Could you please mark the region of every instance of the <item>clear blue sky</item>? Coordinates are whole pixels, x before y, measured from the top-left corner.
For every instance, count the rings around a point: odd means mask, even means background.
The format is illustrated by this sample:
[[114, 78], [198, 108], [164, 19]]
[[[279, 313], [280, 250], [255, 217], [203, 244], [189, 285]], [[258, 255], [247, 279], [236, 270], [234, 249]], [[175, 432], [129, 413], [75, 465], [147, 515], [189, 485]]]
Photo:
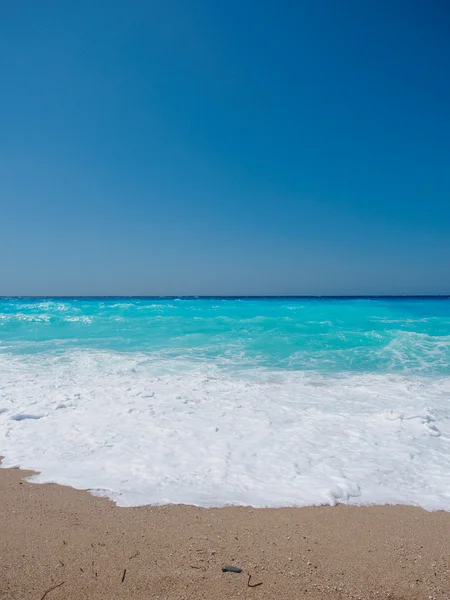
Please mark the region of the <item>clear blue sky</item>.
[[450, 6], [446, 1], [244, 0], [137, 1], [15, 2], [0, 1], [0, 295], [283, 294], [397, 294], [450, 293]]

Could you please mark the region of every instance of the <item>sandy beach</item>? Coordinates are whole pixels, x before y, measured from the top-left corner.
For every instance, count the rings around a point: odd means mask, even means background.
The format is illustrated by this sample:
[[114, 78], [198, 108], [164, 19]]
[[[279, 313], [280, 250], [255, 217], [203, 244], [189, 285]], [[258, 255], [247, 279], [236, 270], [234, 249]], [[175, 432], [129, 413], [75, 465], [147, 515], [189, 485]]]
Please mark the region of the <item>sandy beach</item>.
[[[0, 469], [0, 490], [2, 501], [0, 517], [0, 599], [9, 600], [57, 600], [130, 598], [137, 599], [280, 599], [317, 598], [364, 599], [368, 598], [442, 600], [450, 598], [450, 512], [427, 512], [419, 508], [400, 506], [352, 507], [345, 506], [290, 509], [255, 509], [239, 507], [207, 509], [185, 506], [118, 508], [108, 500], [63, 486], [31, 484], [22, 479], [31, 473], [15, 469]], [[222, 566], [230, 564], [242, 567], [243, 573], [222, 573]]]

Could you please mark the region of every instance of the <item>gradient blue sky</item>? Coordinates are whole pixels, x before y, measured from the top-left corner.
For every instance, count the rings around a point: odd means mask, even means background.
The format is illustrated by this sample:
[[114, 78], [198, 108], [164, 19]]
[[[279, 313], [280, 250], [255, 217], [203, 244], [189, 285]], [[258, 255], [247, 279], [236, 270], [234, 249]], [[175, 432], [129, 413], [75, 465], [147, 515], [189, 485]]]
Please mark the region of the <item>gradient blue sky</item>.
[[443, 1], [229, 0], [154, 1], [0, 2], [0, 295], [287, 294], [407, 294], [450, 293], [450, 7]]

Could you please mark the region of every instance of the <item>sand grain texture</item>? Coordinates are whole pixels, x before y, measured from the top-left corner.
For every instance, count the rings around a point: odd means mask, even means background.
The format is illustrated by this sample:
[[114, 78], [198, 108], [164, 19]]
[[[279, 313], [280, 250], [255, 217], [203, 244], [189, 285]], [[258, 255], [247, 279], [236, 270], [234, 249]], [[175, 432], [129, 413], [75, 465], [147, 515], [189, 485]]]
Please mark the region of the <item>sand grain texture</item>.
[[[40, 600], [46, 591], [60, 583], [64, 584], [48, 592], [45, 600], [179, 599], [323, 599], [450, 599], [450, 512], [430, 513], [418, 508], [400, 506], [359, 508], [346, 506], [292, 509], [251, 509], [247, 508], [203, 509], [183, 506], [118, 508], [111, 502], [63, 486], [30, 484], [22, 480], [27, 471], [0, 469], [0, 599], [5, 600]], [[221, 567], [227, 564], [239, 565], [244, 570], [241, 574], [223, 573]], [[252, 575], [251, 584], [262, 582], [259, 587], [247, 587], [248, 573]]]

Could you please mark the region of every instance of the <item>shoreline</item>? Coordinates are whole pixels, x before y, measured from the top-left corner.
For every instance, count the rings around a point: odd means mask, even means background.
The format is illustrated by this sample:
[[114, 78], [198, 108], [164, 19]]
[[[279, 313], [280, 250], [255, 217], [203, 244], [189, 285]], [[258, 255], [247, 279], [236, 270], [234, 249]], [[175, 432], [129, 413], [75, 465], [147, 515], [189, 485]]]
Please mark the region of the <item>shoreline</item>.
[[[429, 512], [421, 508], [397, 505], [359, 507], [346, 505], [298, 508], [259, 508], [243, 507], [201, 508], [185, 505], [148, 506], [129, 508], [118, 507], [110, 500], [58, 484], [40, 484], [23, 481], [32, 471], [0, 468], [0, 491], [3, 509], [0, 513], [0, 600], [40, 599], [48, 589], [48, 600], [131, 598], [189, 599], [236, 598], [280, 599], [319, 598], [364, 600], [370, 598], [446, 600], [450, 599], [450, 511]], [[221, 567], [227, 564], [239, 565], [244, 573], [223, 573]], [[247, 587], [250, 573], [250, 585], [263, 582], [259, 587]]]

